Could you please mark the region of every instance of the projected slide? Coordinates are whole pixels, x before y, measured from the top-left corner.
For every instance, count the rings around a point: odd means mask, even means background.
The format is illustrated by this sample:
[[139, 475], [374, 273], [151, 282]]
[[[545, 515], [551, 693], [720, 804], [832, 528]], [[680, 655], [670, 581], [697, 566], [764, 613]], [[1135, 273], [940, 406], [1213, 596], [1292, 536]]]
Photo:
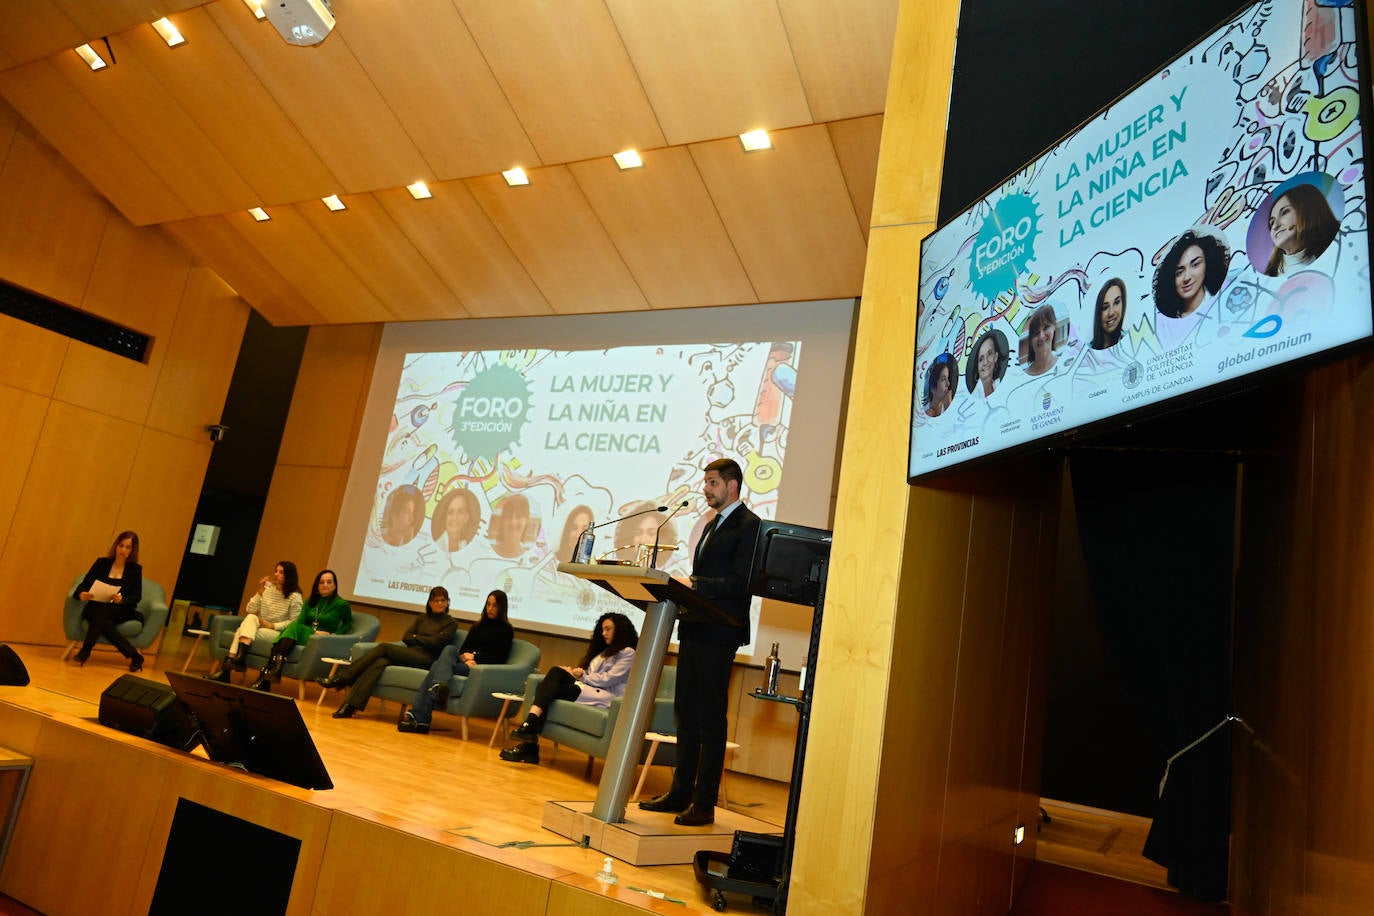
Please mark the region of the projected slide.
[[1273, 0], [1249, 6], [922, 243], [909, 476], [919, 476], [1358, 341], [1371, 335], [1370, 259], [1359, 48], [1364, 23], [1350, 4]]
[[735, 457], [745, 470], [744, 498], [763, 518], [773, 518], [780, 492], [802, 351], [801, 340], [761, 340], [741, 343], [623, 346], [599, 350], [530, 349], [408, 353], [404, 356], [380, 465], [371, 477], [373, 496], [353, 592], [360, 597], [419, 605], [434, 584], [447, 586], [457, 607], [476, 609], [492, 587], [508, 592], [512, 620], [585, 632], [603, 611], [625, 611], [624, 603], [589, 583], [556, 572], [557, 563], [570, 559], [577, 534], [592, 521], [599, 523], [655, 507], [687, 505], [670, 518], [656, 511], [596, 529], [595, 556], [634, 561], [640, 545], [652, 544], [656, 533], [664, 548], [658, 565], [674, 573], [689, 574], [692, 549], [710, 513], [700, 495], [704, 464], [719, 456]]

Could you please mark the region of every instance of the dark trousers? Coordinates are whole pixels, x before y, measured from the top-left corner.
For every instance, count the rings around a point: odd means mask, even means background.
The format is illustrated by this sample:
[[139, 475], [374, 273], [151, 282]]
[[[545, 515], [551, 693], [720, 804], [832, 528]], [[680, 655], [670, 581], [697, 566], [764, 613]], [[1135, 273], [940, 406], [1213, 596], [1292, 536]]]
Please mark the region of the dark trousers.
[[137, 610], [126, 605], [92, 601], [87, 601], [82, 616], [89, 623], [80, 652], [82, 656], [88, 655], [99, 638], [103, 637], [117, 649], [125, 658], [133, 658], [138, 653], [126, 637], [117, 630], [117, 624], [138, 618]]
[[531, 705], [539, 707], [543, 712], [540, 721], [541, 727], [552, 701], [560, 699], [574, 701], [580, 694], [580, 686], [572, 674], [560, 667], [554, 667], [549, 670], [536, 688]]
[[297, 644], [295, 640], [283, 637], [278, 639], [272, 646], [270, 651], [269, 658], [280, 656], [284, 661]]
[[367, 652], [340, 675], [341, 680], [352, 685], [346, 699], [347, 703], [360, 710], [365, 708], [378, 679], [388, 665], [395, 664], [409, 667], [429, 669], [436, 657], [425, 649], [383, 642]]
[[459, 647], [452, 645], [445, 647], [431, 666], [412, 702], [411, 714], [416, 721], [425, 724], [430, 723], [435, 700], [430, 688], [437, 683], [449, 684], [454, 676], [469, 676], [471, 669], [467, 664], [459, 660]]
[[696, 805], [712, 807], [716, 804], [725, 756], [728, 725], [729, 687], [736, 647], [693, 640], [683, 640], [679, 646], [676, 689], [674, 708], [677, 726], [677, 764], [669, 794], [678, 799], [688, 799]]

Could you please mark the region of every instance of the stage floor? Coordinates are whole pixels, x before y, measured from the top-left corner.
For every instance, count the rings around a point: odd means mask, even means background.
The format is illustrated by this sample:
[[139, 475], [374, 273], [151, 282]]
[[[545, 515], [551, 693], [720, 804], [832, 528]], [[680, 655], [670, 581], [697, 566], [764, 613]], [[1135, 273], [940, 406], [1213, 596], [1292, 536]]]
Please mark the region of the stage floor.
[[[494, 720], [471, 719], [470, 740], [463, 742], [457, 718], [436, 715], [435, 725], [452, 729], [421, 736], [396, 732], [397, 704], [375, 701], [354, 719], [332, 719], [340, 694], [333, 694], [317, 707], [318, 688], [311, 684], [299, 708], [336, 788], [315, 794], [315, 803], [336, 809], [368, 809], [424, 831], [436, 829], [502, 850], [505, 862], [517, 857], [590, 876], [600, 872], [605, 854], [579, 845], [541, 826], [548, 801], [593, 801], [602, 767], [598, 761], [591, 781], [583, 778], [586, 756], [545, 744], [542, 764], [534, 767], [499, 760], [500, 739], [492, 749], [486, 746]], [[84, 667], [60, 661], [62, 648], [15, 645], [32, 678], [28, 688], [2, 688], [6, 700], [29, 708], [95, 720], [101, 692], [126, 671], [124, 660], [111, 651], [98, 651]], [[709, 900], [695, 880], [691, 865], [634, 866], [618, 861], [614, 865], [621, 886], [655, 891], [685, 903], [690, 912], [712, 912]], [[787, 784], [730, 773], [728, 810], [781, 828], [785, 816]], [[161, 670], [181, 670], [189, 640], [178, 650], [151, 657], [139, 676], [166, 683]], [[665, 790], [671, 772], [667, 767], [653, 767], [644, 786], [645, 797]], [[666, 832], [673, 831], [671, 816], [639, 812], [631, 805], [635, 822], [663, 819]], [[187, 673], [201, 674], [208, 668], [203, 649]], [[287, 679], [277, 690], [294, 696], [296, 683]]]

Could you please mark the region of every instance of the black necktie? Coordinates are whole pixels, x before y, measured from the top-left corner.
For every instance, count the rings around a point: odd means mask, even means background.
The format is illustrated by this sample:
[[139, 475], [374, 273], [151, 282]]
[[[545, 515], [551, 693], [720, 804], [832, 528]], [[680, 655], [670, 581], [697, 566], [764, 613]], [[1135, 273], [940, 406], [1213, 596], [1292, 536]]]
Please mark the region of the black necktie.
[[699, 559], [702, 549], [720, 521], [721, 516], [717, 515], [711, 520], [703, 530], [702, 536], [698, 544], [694, 559], [694, 563]]

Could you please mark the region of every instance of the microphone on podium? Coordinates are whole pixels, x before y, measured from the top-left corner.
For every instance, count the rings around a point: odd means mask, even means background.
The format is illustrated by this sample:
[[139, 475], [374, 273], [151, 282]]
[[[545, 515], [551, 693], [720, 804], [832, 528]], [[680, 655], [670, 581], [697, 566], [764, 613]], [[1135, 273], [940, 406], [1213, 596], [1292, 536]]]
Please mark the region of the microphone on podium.
[[[668, 506], [651, 507], [597, 524], [591, 524], [580, 534], [574, 550], [573, 562], [580, 563], [591, 563], [594, 551], [594, 536], [592, 532], [598, 528], [619, 522], [652, 512], [668, 512]], [[619, 548], [612, 548], [613, 551]]]
[[657, 555], [659, 551], [659, 535], [662, 527], [675, 515], [684, 508], [689, 505], [690, 500], [684, 499], [659, 525], [656, 530], [653, 548], [650, 561], [650, 568], [656, 568]]

